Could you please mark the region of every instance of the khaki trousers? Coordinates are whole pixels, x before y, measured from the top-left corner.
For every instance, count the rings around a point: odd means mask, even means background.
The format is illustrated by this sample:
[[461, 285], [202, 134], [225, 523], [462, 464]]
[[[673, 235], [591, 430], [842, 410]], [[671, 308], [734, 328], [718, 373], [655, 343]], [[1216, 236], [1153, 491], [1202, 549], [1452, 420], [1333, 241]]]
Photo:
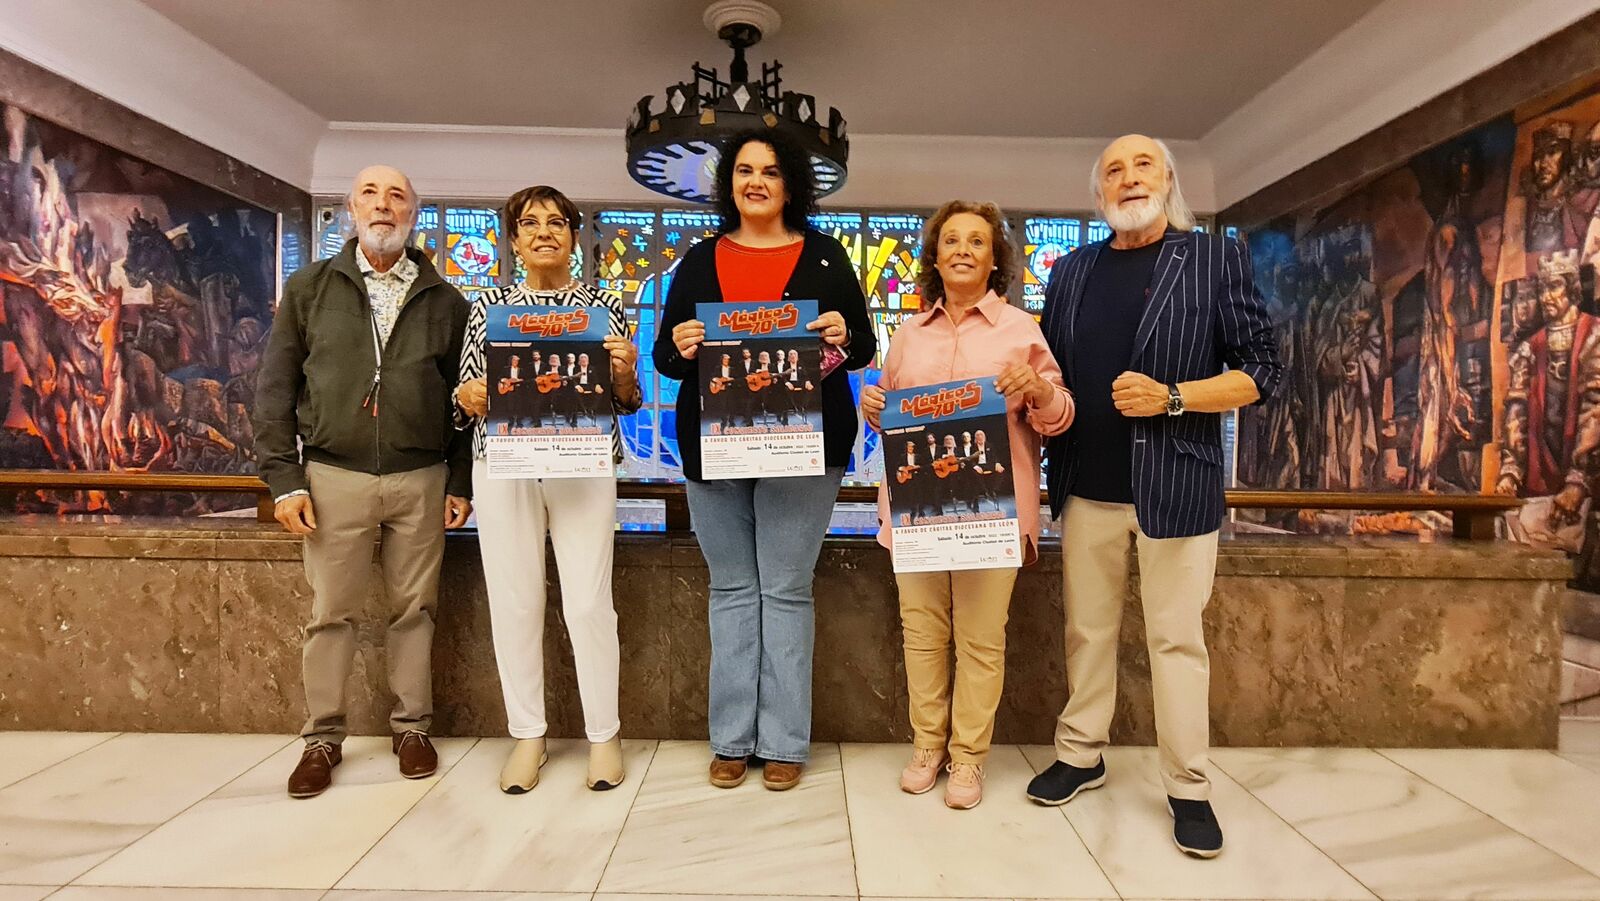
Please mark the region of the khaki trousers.
[[[996, 713], [1003, 689], [1007, 619], [1017, 568], [897, 574], [909, 697], [909, 711], [916, 748], [948, 750], [953, 762], [983, 765], [990, 748]], [[953, 693], [950, 663], [951, 642], [956, 650]]]
[[1062, 545], [1065, 576], [1066, 656], [1069, 700], [1059, 718], [1054, 741], [1058, 759], [1072, 766], [1093, 767], [1107, 743], [1115, 705], [1119, 636], [1129, 570], [1130, 546], [1137, 548], [1143, 609], [1153, 686], [1155, 717], [1163, 782], [1170, 797], [1194, 800], [1208, 800], [1207, 756], [1209, 741], [1209, 662], [1202, 629], [1202, 612], [1210, 597], [1215, 572], [1218, 532], [1178, 539], [1151, 539], [1140, 531], [1133, 505], [1104, 503], [1071, 496], [1065, 508]]
[[379, 545], [381, 575], [388, 611], [386, 654], [389, 686], [397, 700], [389, 721], [392, 731], [428, 730], [431, 720], [431, 646], [444, 541], [444, 514], [447, 467], [442, 463], [409, 472], [377, 476], [312, 462], [306, 468], [317, 528], [304, 541], [304, 566], [313, 594], [312, 620], [306, 630], [303, 654], [303, 674], [309, 718], [302, 733], [305, 738], [341, 742], [346, 735], [346, 689], [357, 645], [356, 622], [369, 595], [374, 543]]

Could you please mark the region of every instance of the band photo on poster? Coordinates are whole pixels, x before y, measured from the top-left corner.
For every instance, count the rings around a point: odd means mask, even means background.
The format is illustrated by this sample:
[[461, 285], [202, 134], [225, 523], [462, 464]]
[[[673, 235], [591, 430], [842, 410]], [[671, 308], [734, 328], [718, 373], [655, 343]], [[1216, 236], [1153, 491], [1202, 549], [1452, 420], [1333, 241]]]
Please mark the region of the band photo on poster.
[[488, 420], [485, 446], [491, 478], [550, 478], [610, 475], [613, 468], [611, 432], [614, 427], [610, 401], [611, 383], [608, 353], [602, 343], [609, 329], [607, 319], [583, 307], [491, 305], [487, 308]]

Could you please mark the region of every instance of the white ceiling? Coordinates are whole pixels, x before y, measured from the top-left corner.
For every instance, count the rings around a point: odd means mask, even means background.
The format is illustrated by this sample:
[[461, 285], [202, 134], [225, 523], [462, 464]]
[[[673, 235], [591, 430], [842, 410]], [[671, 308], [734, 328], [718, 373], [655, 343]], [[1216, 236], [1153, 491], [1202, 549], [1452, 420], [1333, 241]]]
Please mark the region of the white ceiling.
[[[1142, 0], [1130, 3], [1058, 0], [769, 0], [785, 18], [780, 32], [750, 51], [751, 62], [780, 59], [787, 88], [814, 94], [822, 107], [839, 106], [855, 134], [928, 134], [1061, 137], [1108, 136], [1137, 130], [1175, 139], [1196, 139], [1375, 6], [1379, 0]], [[328, 120], [620, 129], [636, 101], [686, 78], [694, 60], [725, 72], [731, 53], [700, 24], [706, 0], [148, 0], [144, 3]]]

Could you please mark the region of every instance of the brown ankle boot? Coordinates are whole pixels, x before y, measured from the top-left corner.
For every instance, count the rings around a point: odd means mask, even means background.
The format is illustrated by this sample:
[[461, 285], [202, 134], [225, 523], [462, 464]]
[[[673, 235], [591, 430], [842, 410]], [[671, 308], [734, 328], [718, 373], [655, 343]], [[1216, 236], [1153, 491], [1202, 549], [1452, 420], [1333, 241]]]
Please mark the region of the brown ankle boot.
[[766, 788], [773, 791], [784, 791], [794, 788], [800, 783], [803, 770], [803, 764], [774, 761], [767, 761], [763, 767], [763, 783]]
[[710, 766], [710, 784], [719, 788], [733, 788], [739, 786], [745, 780], [748, 769], [748, 758], [728, 759], [714, 756]]
[[290, 797], [299, 799], [310, 798], [321, 794], [330, 786], [332, 770], [343, 760], [340, 745], [318, 740], [307, 744], [297, 765], [288, 780], [288, 792]]

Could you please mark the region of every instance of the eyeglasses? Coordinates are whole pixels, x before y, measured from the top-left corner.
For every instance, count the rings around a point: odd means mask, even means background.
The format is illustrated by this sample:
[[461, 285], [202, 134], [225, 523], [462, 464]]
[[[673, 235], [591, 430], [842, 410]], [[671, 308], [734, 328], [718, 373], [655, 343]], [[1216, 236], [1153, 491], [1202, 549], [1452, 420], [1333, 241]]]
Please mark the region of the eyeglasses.
[[[523, 218], [516, 220], [517, 231], [537, 231], [541, 226], [540, 220], [532, 218]], [[551, 231], [556, 233], [568, 231], [569, 226], [568, 220], [556, 217], [543, 224]]]

